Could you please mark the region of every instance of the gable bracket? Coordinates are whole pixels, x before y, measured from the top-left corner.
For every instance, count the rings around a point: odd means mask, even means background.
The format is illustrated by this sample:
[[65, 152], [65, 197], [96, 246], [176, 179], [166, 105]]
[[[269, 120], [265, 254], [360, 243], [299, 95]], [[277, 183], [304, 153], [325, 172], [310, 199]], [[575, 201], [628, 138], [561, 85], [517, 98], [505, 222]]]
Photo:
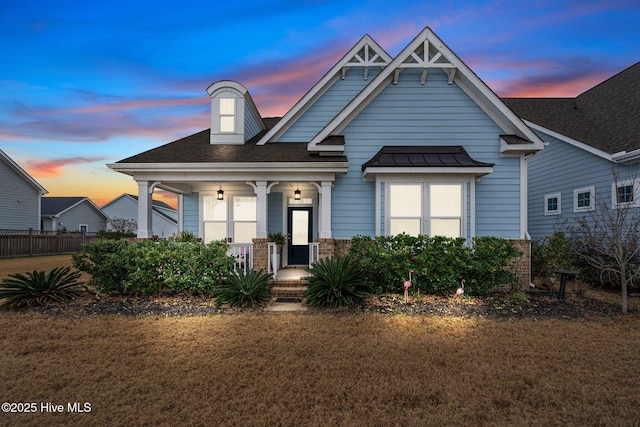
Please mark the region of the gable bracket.
[[457, 68], [452, 68], [450, 72], [449, 73], [448, 84], [450, 85], [453, 83]]

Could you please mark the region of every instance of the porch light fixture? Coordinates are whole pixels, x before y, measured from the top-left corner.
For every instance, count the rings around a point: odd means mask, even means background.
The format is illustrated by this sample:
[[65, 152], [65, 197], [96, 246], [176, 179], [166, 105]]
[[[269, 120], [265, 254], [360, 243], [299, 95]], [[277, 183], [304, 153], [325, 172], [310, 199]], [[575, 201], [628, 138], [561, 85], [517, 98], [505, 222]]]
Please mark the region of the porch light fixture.
[[294, 199], [297, 200], [301, 200], [301, 192], [298, 187], [298, 185], [297, 184], [297, 188], [294, 192]]
[[219, 190], [217, 192], [217, 200], [224, 200], [224, 192], [221, 188], [221, 184], [219, 184]]

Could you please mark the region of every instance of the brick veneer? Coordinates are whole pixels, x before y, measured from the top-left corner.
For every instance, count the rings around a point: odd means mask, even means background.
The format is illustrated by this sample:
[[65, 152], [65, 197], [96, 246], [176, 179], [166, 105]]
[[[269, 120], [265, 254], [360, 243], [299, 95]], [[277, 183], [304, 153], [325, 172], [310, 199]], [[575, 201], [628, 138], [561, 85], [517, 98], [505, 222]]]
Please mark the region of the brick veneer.
[[253, 269], [257, 271], [261, 269], [268, 271], [268, 244], [270, 240], [267, 238], [253, 238]]
[[522, 239], [514, 239], [510, 240], [519, 251], [523, 254], [513, 262], [513, 271], [516, 277], [516, 287], [520, 290], [528, 290], [531, 279], [531, 241]]

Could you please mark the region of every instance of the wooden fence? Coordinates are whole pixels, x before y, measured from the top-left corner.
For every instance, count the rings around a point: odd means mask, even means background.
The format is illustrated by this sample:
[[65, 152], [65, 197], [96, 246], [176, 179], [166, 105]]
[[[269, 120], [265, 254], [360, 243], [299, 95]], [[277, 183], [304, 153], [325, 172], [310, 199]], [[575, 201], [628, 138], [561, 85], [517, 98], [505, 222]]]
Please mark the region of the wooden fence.
[[98, 240], [94, 233], [87, 233], [79, 232], [69, 233], [33, 230], [0, 230], [0, 258], [44, 255], [63, 254], [77, 252], [81, 251], [84, 244]]

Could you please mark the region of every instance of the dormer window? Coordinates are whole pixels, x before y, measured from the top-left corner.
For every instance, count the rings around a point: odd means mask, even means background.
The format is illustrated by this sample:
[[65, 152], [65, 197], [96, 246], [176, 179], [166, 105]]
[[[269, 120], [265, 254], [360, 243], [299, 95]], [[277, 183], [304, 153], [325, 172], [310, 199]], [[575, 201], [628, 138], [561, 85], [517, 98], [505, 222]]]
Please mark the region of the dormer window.
[[219, 98], [220, 123], [220, 133], [235, 133], [236, 117], [235, 109], [236, 103], [236, 98]]

